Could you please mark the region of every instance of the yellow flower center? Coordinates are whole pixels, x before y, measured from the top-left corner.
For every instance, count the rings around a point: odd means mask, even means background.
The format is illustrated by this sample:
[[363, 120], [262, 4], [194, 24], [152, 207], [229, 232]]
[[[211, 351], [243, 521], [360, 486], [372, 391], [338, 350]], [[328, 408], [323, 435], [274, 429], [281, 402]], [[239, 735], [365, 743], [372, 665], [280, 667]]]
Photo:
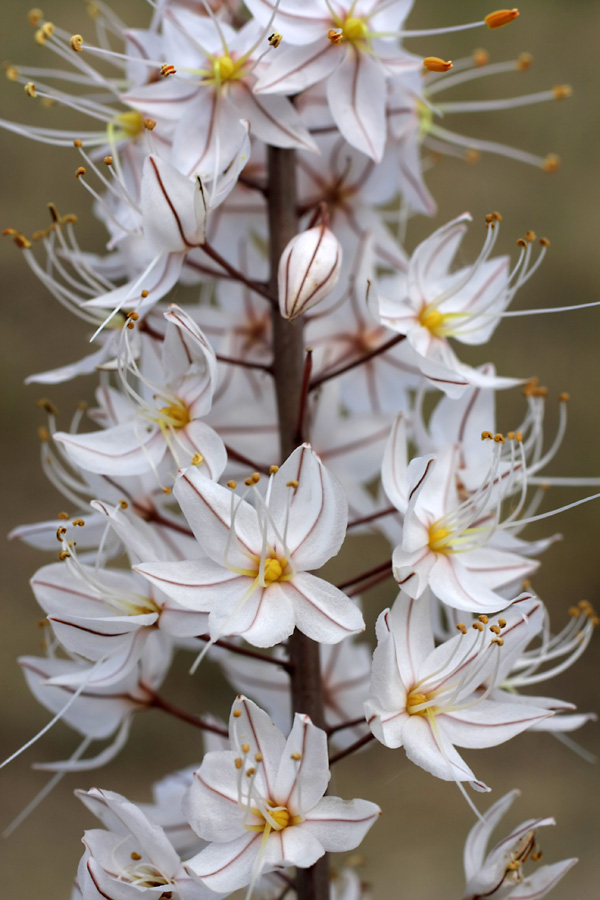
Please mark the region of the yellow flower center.
[[302, 820], [302, 816], [293, 816], [286, 807], [281, 807], [273, 808], [276, 806], [267, 800], [268, 812], [268, 818], [258, 809], [252, 807], [251, 812], [256, 818], [260, 820], [260, 824], [246, 825], [246, 829], [252, 831], [263, 832], [268, 828], [272, 831], [280, 831], [291, 825], [299, 824]]
[[433, 706], [429, 706], [422, 709], [417, 708], [434, 698], [434, 693], [427, 694], [414, 689], [407, 695], [406, 710], [409, 715], [417, 715], [425, 717], [429, 715], [435, 715], [437, 708]]
[[353, 43], [364, 41], [368, 34], [368, 28], [364, 20], [356, 17], [348, 17], [343, 25], [342, 32], [344, 39]]
[[264, 580], [267, 585], [277, 581], [282, 580], [284, 571], [287, 566], [287, 561], [285, 558], [279, 559], [275, 557], [267, 557], [265, 560], [264, 575]]
[[422, 326], [430, 331], [430, 333], [436, 336], [442, 336], [446, 317], [436, 309], [432, 309], [431, 306], [425, 306], [419, 314], [418, 318]]
[[419, 120], [419, 136], [421, 140], [430, 132], [434, 117], [434, 112], [432, 108], [429, 104], [419, 100], [417, 103], [417, 112]]
[[428, 543], [429, 547], [433, 552], [440, 553], [444, 553], [449, 552], [448, 539], [452, 534], [452, 531], [444, 527], [440, 527], [437, 523], [433, 523], [429, 529], [429, 536]]
[[228, 55], [214, 58], [213, 65], [214, 81], [222, 83], [242, 77], [242, 61], [235, 61]]
[[180, 429], [188, 425], [191, 421], [189, 411], [183, 402], [179, 401], [167, 406], [161, 408], [160, 411], [163, 417], [162, 422], [167, 425], [175, 429]]
[[121, 132], [125, 137], [134, 138], [140, 135], [143, 130], [143, 117], [138, 111], [128, 111], [117, 116], [114, 124], [118, 132]]

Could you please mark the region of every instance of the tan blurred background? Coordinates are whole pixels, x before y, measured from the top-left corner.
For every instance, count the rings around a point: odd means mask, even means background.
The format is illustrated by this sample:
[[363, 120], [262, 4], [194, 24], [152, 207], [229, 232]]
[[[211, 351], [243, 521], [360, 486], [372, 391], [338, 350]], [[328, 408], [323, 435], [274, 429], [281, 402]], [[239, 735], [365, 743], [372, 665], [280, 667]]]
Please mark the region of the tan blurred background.
[[[600, 300], [598, 271], [599, 149], [597, 68], [600, 9], [594, 0], [523, 0], [519, 21], [497, 32], [479, 31], [411, 43], [414, 51], [456, 59], [483, 45], [496, 62], [530, 50], [536, 62], [529, 72], [488, 79], [483, 85], [458, 89], [449, 99], [510, 96], [570, 82], [575, 92], [570, 101], [453, 120], [449, 127], [540, 153], [558, 152], [564, 163], [555, 176], [497, 157], [487, 157], [474, 167], [446, 158], [429, 174], [428, 183], [441, 208], [436, 220], [411, 223], [408, 246], [455, 215], [469, 209], [477, 221], [494, 208], [505, 216], [499, 250], [513, 252], [516, 238], [530, 227], [553, 242], [546, 264], [516, 300], [522, 308]], [[364, 844], [366, 878], [374, 884], [377, 897], [460, 898], [463, 884], [461, 866], [463, 842], [474, 817], [455, 787], [439, 782], [407, 762], [402, 752], [377, 747], [335, 768], [331, 792], [369, 797], [382, 805], [385, 815]], [[85, 352], [85, 330], [67, 316], [32, 277], [12, 242], [2, 242], [2, 301], [2, 524], [0, 536], [16, 524], [55, 516], [64, 504], [40, 473], [36, 429], [43, 419], [33, 403], [43, 391], [22, 386], [25, 376], [75, 359]], [[146, 801], [152, 780], [201, 756], [200, 735], [150, 712], [135, 722], [133, 739], [117, 760], [102, 771], [67, 778], [10, 840], [1, 842], [3, 894], [22, 900], [67, 898], [80, 853], [81, 831], [96, 824], [72, 796], [74, 787], [103, 786]], [[592, 900], [598, 896], [598, 808], [600, 767], [586, 763], [547, 734], [526, 734], [496, 750], [464, 753], [478, 775], [494, 787], [494, 800], [517, 785], [523, 794], [506, 827], [531, 816], [555, 814], [559, 826], [539, 835], [547, 861], [578, 855], [581, 861], [552, 897]], [[491, 347], [471, 353], [470, 362], [493, 359], [501, 373], [538, 376], [553, 396], [569, 390], [571, 422], [563, 450], [552, 466], [552, 474], [599, 474], [600, 309], [563, 315], [511, 320], [500, 327]], [[0, 131], [3, 167], [0, 226], [13, 226], [28, 232], [46, 225], [48, 200], [80, 215], [79, 236], [84, 249], [101, 249], [86, 197], [78, 190], [72, 173], [79, 162], [75, 150], [49, 148]], [[50, 718], [27, 691], [14, 656], [39, 652], [38, 611], [26, 581], [47, 558], [19, 544], [5, 544], [2, 585], [2, 759], [23, 743]], [[552, 610], [556, 630], [564, 624], [567, 607], [583, 597], [598, 605], [600, 507], [595, 503], [566, 514], [539, 533], [560, 530], [566, 539], [547, 553], [535, 586]], [[76, 734], [59, 724], [43, 741], [0, 774], [2, 829], [45, 783], [47, 775], [30, 771], [33, 761], [68, 758], [77, 744]], [[0, 9], [0, 59], [45, 66], [49, 57], [34, 42], [26, 18], [29, 2], [4, 0]], [[543, 693], [575, 701], [582, 710], [599, 709], [598, 639], [570, 672], [541, 688]], [[409, 24], [416, 28], [479, 19], [493, 7], [482, 0], [418, 0]], [[225, 713], [232, 696], [208, 663], [203, 674], [189, 680], [182, 663], [175, 671], [165, 691], [191, 710], [206, 710], [203, 683], [214, 674]], [[0, 116], [52, 125], [57, 113], [34, 110], [18, 85], [2, 83]], [[67, 31], [92, 34], [82, 2], [55, 0], [43, 10]], [[67, 422], [75, 402], [89, 395], [90, 385], [81, 381], [49, 392]], [[150, 10], [142, 0], [119, 2], [119, 14], [131, 25], [144, 25]], [[521, 405], [518, 397], [502, 403], [498, 427], [505, 431], [517, 425]], [[371, 592], [366, 603], [369, 621], [394, 598], [392, 591]], [[590, 724], [574, 736], [589, 751], [600, 753], [599, 727]], [[557, 489], [549, 493], [548, 506], [558, 506], [585, 493]], [[549, 402], [549, 435], [557, 418]], [[482, 234], [475, 227], [471, 247], [479, 246]], [[381, 548], [370, 546], [370, 558], [381, 559]]]

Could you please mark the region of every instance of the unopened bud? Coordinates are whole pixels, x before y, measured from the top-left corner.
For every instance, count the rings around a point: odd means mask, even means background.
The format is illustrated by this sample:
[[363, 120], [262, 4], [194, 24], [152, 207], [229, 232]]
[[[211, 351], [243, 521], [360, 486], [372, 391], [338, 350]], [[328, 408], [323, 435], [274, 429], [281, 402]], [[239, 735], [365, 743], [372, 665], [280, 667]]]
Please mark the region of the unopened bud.
[[299, 234], [289, 242], [280, 259], [278, 275], [278, 286], [280, 310], [283, 317], [290, 320], [297, 318], [322, 300], [333, 290], [339, 277], [342, 255], [342, 249], [337, 239], [327, 226], [322, 223]]

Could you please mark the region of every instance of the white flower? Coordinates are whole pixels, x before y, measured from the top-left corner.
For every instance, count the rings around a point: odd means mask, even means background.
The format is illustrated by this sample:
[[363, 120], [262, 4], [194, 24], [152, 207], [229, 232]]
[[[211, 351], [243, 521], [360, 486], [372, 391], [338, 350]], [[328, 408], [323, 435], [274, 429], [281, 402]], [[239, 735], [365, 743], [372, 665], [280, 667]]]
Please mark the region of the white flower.
[[490, 620], [482, 615], [470, 630], [461, 625], [459, 634], [435, 648], [429, 606], [424, 600], [416, 601], [401, 593], [392, 608], [382, 613], [377, 622], [378, 646], [374, 654], [370, 698], [364, 706], [374, 736], [388, 747], [403, 747], [409, 759], [443, 780], [468, 781], [477, 790], [490, 790], [478, 780], [454, 747], [483, 748], [500, 744], [553, 713], [544, 708], [512, 702], [508, 697], [502, 703], [491, 699], [490, 694], [498, 682], [500, 667], [516, 656], [541, 627], [543, 612], [542, 602], [524, 593], [499, 619]]
[[573, 858], [549, 865], [542, 866], [532, 875], [524, 874], [524, 865], [530, 859], [536, 862], [542, 855], [537, 849], [535, 830], [541, 827], [555, 824], [555, 820], [549, 817], [525, 821], [500, 842], [486, 855], [486, 848], [492, 832], [519, 793], [514, 789], [492, 806], [470, 831], [465, 845], [464, 856], [465, 877], [467, 882], [463, 900], [535, 900], [539, 900], [549, 892], [578, 860]]
[[184, 803], [184, 810], [194, 830], [211, 844], [186, 865], [207, 887], [217, 891], [231, 891], [256, 881], [261, 872], [287, 866], [310, 867], [327, 851], [346, 851], [357, 846], [381, 812], [376, 805], [366, 800], [345, 801], [335, 797], [323, 796], [330, 778], [325, 732], [313, 725], [308, 716], [296, 714], [293, 728], [287, 740], [265, 713], [242, 695], [234, 702], [230, 719], [231, 751], [207, 753]]
[[108, 829], [86, 831], [83, 840], [86, 850], [78, 868], [77, 884], [84, 900], [97, 900], [102, 897], [114, 900], [129, 900], [133, 897], [149, 897], [154, 898], [166, 895], [174, 900], [206, 900], [214, 895], [186, 872], [178, 855], [162, 828], [150, 821], [138, 807], [117, 793], [92, 788], [89, 792], [76, 791], [77, 795]]
[[174, 492], [207, 558], [180, 563], [152, 563], [140, 565], [135, 568], [183, 607], [209, 612], [210, 635], [214, 640], [225, 634], [239, 634], [255, 646], [268, 647], [286, 639], [296, 627], [312, 639], [326, 643], [336, 643], [348, 635], [364, 629], [361, 612], [343, 592], [307, 571], [317, 569], [338, 552], [344, 539], [347, 519], [347, 505], [341, 484], [326, 469], [308, 444], [295, 450], [270, 481], [265, 500], [261, 496], [252, 477], [246, 481], [258, 504], [255, 508], [228, 489], [206, 479], [193, 468], [184, 470], [175, 485]]

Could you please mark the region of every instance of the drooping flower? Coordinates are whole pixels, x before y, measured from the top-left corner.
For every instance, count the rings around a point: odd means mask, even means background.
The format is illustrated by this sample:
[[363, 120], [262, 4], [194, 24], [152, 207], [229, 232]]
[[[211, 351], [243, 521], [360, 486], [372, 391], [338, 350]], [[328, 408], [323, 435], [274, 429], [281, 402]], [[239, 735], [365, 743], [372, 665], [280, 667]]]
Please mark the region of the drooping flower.
[[537, 863], [542, 854], [537, 847], [536, 829], [556, 823], [551, 817], [526, 820], [486, 854], [487, 845], [492, 832], [520, 792], [514, 789], [496, 802], [481, 818], [470, 831], [465, 845], [464, 862], [466, 884], [463, 900], [529, 900], [539, 900], [553, 888], [578, 860], [573, 858], [556, 863], [539, 867], [533, 874], [526, 874], [524, 868], [529, 859]]

